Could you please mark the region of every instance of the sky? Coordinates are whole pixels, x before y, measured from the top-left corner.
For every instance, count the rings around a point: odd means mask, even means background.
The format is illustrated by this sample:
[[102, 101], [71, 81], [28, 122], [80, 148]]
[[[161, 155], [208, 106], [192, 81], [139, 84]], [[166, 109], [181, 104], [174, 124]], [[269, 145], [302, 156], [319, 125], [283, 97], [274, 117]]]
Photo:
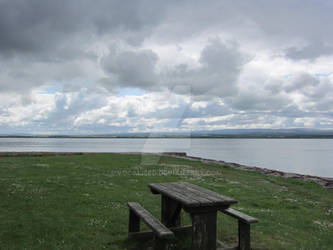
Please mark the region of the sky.
[[290, 128], [306, 128], [333, 129], [333, 33], [330, 26], [333, 22], [333, 0], [286, 0], [274, 1], [212, 0], [208, 1], [156, 0], [119, 1], [107, 0], [0, 0], [0, 134], [26, 133], [41, 134], [99, 134], [137, 132], [185, 132], [209, 130], [267, 128], [277, 129]]

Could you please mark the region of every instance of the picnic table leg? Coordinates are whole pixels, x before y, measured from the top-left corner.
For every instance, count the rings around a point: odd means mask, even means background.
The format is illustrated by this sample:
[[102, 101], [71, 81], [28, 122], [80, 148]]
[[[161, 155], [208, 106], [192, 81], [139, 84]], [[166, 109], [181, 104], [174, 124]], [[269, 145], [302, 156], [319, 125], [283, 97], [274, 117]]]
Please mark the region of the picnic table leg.
[[140, 230], [140, 217], [138, 217], [130, 208], [129, 215], [129, 220], [128, 233], [137, 232], [141, 231]]
[[239, 249], [242, 250], [249, 250], [251, 249], [250, 244], [250, 224], [245, 223], [240, 220], [238, 220], [238, 225], [239, 243]]
[[181, 210], [181, 206], [178, 202], [167, 197], [162, 195], [161, 218], [162, 223], [166, 226], [169, 227], [177, 227], [181, 225], [181, 219], [180, 214]]
[[203, 250], [201, 249], [210, 250], [216, 250], [216, 220], [217, 214], [216, 210], [211, 212], [205, 213], [191, 213], [192, 223], [192, 250]]
[[156, 237], [154, 239], [154, 243], [153, 250], [169, 250], [171, 249], [168, 240], [164, 239], [160, 239]]

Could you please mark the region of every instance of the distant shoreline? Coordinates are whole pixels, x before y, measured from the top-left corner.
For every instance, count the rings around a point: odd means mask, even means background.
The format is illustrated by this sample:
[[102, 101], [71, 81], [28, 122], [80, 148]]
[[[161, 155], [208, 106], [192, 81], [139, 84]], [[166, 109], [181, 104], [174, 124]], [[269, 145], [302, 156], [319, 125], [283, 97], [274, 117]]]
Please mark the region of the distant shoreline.
[[21, 139], [19, 138], [25, 139], [23, 138], [32, 139], [36, 138], [45, 139], [333, 139], [333, 135], [284, 135], [286, 136], [278, 135], [223, 135], [207, 136], [201, 135], [195, 136], [196, 135], [192, 136], [0, 136], [0, 138], [16, 138]]
[[233, 168], [245, 170], [250, 171], [254, 171], [265, 174], [269, 175], [278, 176], [286, 178], [300, 179], [306, 181], [312, 181], [318, 184], [326, 189], [333, 189], [333, 178], [327, 177], [323, 177], [308, 175], [293, 173], [286, 172], [264, 168], [261, 168], [253, 166], [249, 166], [236, 163], [221, 161], [223, 160], [215, 160], [192, 156], [188, 156], [186, 152], [162, 152], [158, 153], [134, 152], [109, 152], [111, 153], [103, 152], [0, 152], [0, 157], [23, 156], [54, 156], [61, 155], [59, 156], [74, 155], [80, 155], [112, 154], [132, 154], [136, 155], [140, 154], [145, 155], [154, 155], [169, 156], [196, 161], [200, 161], [206, 163], [228, 166]]
[[240, 138], [244, 138], [248, 139], [255, 138], [283, 139], [288, 138], [316, 138], [333, 139], [333, 129], [298, 128], [280, 129], [269, 129], [257, 128], [255, 129], [232, 129], [210, 130], [198, 130], [178, 131], [168, 132], [164, 131], [150, 132], [122, 132], [88, 133], [74, 134], [69, 131], [56, 133], [46, 133], [42, 134], [37, 132], [33, 133], [19, 132], [6, 132], [0, 133], [0, 137], [7, 138], [78, 138], [90, 138], [94, 139], [99, 138], [120, 138], [133, 139], [137, 138], [144, 139], [148, 138], [150, 139], [157, 138], [155, 139], [168, 138]]

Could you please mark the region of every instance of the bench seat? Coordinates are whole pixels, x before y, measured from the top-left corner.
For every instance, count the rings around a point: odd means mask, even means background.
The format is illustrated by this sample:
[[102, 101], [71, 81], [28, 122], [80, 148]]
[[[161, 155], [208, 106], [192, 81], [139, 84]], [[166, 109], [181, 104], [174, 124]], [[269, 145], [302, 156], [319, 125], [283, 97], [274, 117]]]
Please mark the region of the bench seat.
[[259, 221], [255, 218], [250, 216], [231, 208], [227, 208], [229, 209], [219, 210], [222, 212], [237, 219], [238, 221], [238, 245], [237, 249], [242, 250], [249, 250], [251, 249], [250, 232], [250, 225]]
[[171, 231], [157, 219], [146, 210], [137, 202], [127, 202], [130, 211], [129, 216], [129, 238], [133, 232], [133, 234], [140, 231], [140, 219], [142, 219], [147, 226], [152, 229], [155, 236], [154, 249], [159, 250], [165, 250], [169, 249], [169, 240], [175, 238], [175, 234]]
[[250, 224], [258, 222], [258, 219], [255, 218], [238, 211], [234, 209], [230, 208], [227, 209], [223, 210], [222, 211], [222, 212], [235, 218], [244, 222], [245, 223]]

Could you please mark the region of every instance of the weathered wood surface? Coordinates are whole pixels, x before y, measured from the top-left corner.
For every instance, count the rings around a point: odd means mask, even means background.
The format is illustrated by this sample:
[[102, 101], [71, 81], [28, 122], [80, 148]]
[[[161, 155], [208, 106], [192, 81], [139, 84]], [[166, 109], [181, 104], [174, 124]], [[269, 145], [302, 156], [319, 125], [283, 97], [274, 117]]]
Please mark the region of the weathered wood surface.
[[[153, 238], [155, 233], [152, 231], [141, 231], [139, 232], [135, 232], [129, 233], [129, 238], [132, 239], [149, 240]], [[188, 234], [190, 237], [192, 233], [192, 225], [187, 225], [189, 226], [175, 227], [168, 228], [176, 235], [180, 233], [183, 234]]]
[[190, 183], [186, 183], [182, 182], [184, 183], [179, 183], [179, 185], [185, 185], [187, 190], [190, 190], [195, 193], [202, 196], [206, 196], [206, 198], [217, 204], [233, 204], [238, 202], [232, 198], [225, 196], [215, 192], [196, 185]]
[[161, 220], [163, 224], [169, 228], [170, 227], [179, 227], [181, 224], [181, 204], [178, 202], [165, 196], [162, 196], [161, 199], [162, 199], [161, 216]]
[[250, 224], [258, 222], [258, 219], [250, 216], [238, 211], [231, 208], [227, 208], [229, 209], [221, 210], [221, 211], [226, 214], [231, 216], [248, 224]]
[[131, 209], [130, 208], [129, 215], [129, 224], [128, 231], [129, 233], [134, 232], [139, 232], [140, 230], [140, 217], [136, 215], [134, 211]]
[[200, 206], [200, 202], [197, 201], [190, 198], [185, 194], [172, 191], [168, 186], [167, 183], [162, 183], [158, 184], [149, 184], [149, 186], [151, 190], [154, 194], [161, 194], [177, 201], [186, 206]]
[[[146, 210], [138, 203], [134, 202], [128, 202], [128, 206], [133, 213], [142, 219], [153, 231], [157, 236], [159, 238], [163, 239], [167, 239], [174, 238], [174, 233], [171, 231], [165, 226], [157, 219]], [[131, 225], [131, 221], [129, 224]]]
[[156, 194], [161, 194], [177, 201], [186, 207], [214, 207], [219, 208], [217, 207], [225, 208], [237, 202], [237, 201], [231, 198], [224, 196], [212, 191], [203, 188], [189, 183], [181, 182], [177, 182], [173, 183], [169, 183], [149, 184], [151, 191]]
[[154, 244], [153, 249], [156, 250], [171, 250], [170, 244], [169, 243], [167, 239], [165, 239], [159, 238], [155, 236], [154, 240]]
[[191, 214], [192, 222], [192, 250], [216, 250], [216, 221], [217, 211], [209, 213], [201, 214], [203, 213], [197, 214]]
[[221, 209], [222, 212], [235, 218], [238, 220], [238, 249], [241, 250], [250, 250], [251, 248], [250, 228], [250, 224], [258, 222], [258, 219], [255, 218], [238, 211], [230, 208], [227, 209]]
[[240, 220], [238, 220], [238, 230], [239, 238], [238, 236], [239, 243], [238, 241], [239, 246], [239, 250], [251, 250], [250, 231], [250, 224], [244, 222]]
[[183, 208], [185, 211], [190, 213], [192, 221], [192, 249], [195, 250], [216, 250], [216, 218], [217, 210], [222, 209], [227, 209], [232, 204], [236, 203], [237, 201], [231, 198], [219, 194], [210, 190], [185, 182], [174, 182], [172, 183], [168, 183], [148, 184], [153, 194], [162, 194], [162, 220], [163, 224], [168, 225], [178, 224], [179, 208]]

